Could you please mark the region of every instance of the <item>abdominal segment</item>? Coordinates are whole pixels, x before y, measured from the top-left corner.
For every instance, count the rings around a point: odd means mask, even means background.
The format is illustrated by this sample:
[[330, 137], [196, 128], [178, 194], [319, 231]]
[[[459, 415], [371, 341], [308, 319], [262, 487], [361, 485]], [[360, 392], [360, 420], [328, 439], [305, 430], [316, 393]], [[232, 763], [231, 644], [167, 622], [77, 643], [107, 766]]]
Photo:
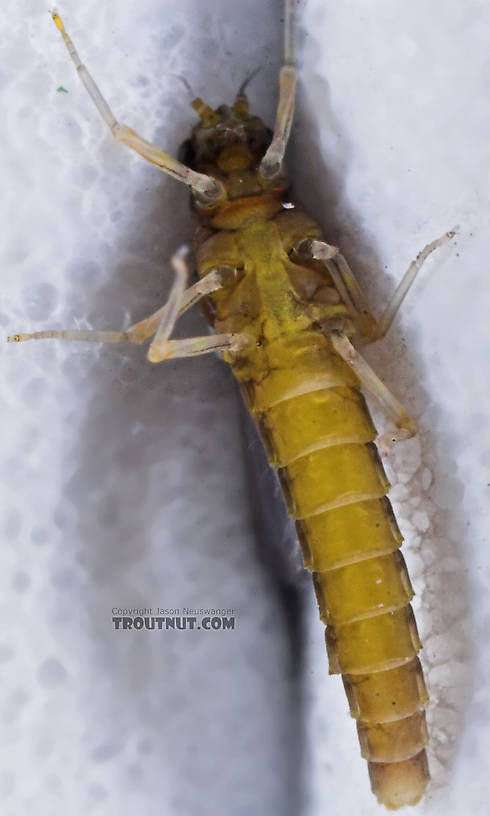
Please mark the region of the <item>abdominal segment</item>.
[[429, 780], [425, 748], [428, 738], [424, 709], [428, 699], [418, 655], [421, 646], [411, 605], [413, 591], [400, 547], [402, 540], [387, 494], [390, 486], [374, 443], [376, 432], [361, 393], [349, 374], [344, 380], [340, 360], [333, 361], [329, 349], [317, 350], [315, 359], [297, 344], [296, 366], [277, 366], [257, 383], [249, 382], [245, 389], [251, 410], [257, 417], [271, 462], [278, 470], [290, 515], [295, 518], [306, 566], [311, 570], [321, 618], [326, 626], [326, 644], [331, 674], [342, 674], [351, 714], [356, 720], [362, 756], [368, 761], [372, 787], [380, 802], [392, 809], [419, 801]]

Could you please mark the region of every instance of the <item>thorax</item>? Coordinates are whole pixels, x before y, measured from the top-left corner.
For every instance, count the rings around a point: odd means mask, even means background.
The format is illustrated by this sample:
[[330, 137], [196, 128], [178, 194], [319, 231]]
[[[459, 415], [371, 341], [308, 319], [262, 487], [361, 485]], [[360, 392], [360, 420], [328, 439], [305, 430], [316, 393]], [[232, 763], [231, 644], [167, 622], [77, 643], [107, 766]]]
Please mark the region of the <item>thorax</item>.
[[237, 229], [208, 233], [198, 245], [197, 256], [199, 276], [203, 277], [213, 268], [224, 266], [236, 269], [235, 277], [229, 285], [210, 297], [210, 321], [218, 332], [246, 333], [250, 338], [251, 345], [262, 346], [282, 338], [286, 339], [305, 331], [324, 328], [333, 320], [349, 320], [349, 313], [341, 301], [329, 274], [321, 264], [300, 262], [294, 255], [293, 247], [301, 238], [321, 236], [318, 226], [300, 210], [286, 210], [268, 220], [254, 219]]

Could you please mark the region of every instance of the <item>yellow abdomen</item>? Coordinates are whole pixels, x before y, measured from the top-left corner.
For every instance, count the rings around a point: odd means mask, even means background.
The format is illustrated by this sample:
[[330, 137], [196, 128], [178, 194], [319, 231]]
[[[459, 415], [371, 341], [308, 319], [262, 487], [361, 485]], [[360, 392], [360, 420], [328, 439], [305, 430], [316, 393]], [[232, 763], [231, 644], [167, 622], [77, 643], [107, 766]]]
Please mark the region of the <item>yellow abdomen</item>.
[[[297, 288], [287, 282], [295, 278], [287, 254], [287, 237], [271, 223], [232, 236], [228, 233], [211, 239], [225, 254], [207, 255], [207, 263], [246, 254], [245, 276], [234, 291], [215, 298], [218, 330], [250, 332], [250, 348], [229, 361], [244, 390], [250, 410], [257, 418], [272, 466], [277, 467], [290, 515], [295, 519], [306, 565], [312, 572], [321, 618], [325, 624], [330, 673], [342, 674], [352, 717], [356, 718], [362, 756], [368, 760], [372, 787], [381, 802], [391, 809], [419, 801], [429, 780], [425, 747], [428, 740], [424, 709], [428, 697], [417, 653], [421, 647], [410, 602], [413, 592], [400, 548], [402, 539], [386, 494], [390, 487], [374, 442], [376, 431], [359, 388], [357, 377], [335, 351], [329, 339], [311, 317], [311, 300], [302, 307]], [[339, 306], [332, 302], [324, 314], [338, 314]]]
[[[269, 407], [263, 403], [268, 380], [261, 381], [257, 405], [257, 389], [251, 389], [250, 408], [259, 415], [262, 432], [273, 465], [278, 468], [290, 514], [296, 519], [306, 565], [312, 572], [321, 618], [326, 625], [326, 641], [331, 673], [342, 673], [352, 716], [356, 718], [362, 756], [368, 760], [373, 788], [383, 802], [392, 806], [418, 802], [429, 780], [424, 747], [428, 739], [424, 711], [427, 695], [417, 653], [421, 647], [410, 602], [413, 592], [400, 548], [402, 540], [386, 495], [390, 487], [373, 441], [376, 433], [361, 393], [351, 385], [332, 385], [290, 397], [285, 387], [286, 399]], [[326, 378], [337, 379], [340, 360], [330, 367], [331, 352], [326, 354], [320, 368]], [[301, 381], [301, 368], [294, 366], [294, 378]], [[304, 381], [312, 382], [312, 369], [308, 367]], [[280, 371], [274, 371], [276, 381], [280, 379]]]

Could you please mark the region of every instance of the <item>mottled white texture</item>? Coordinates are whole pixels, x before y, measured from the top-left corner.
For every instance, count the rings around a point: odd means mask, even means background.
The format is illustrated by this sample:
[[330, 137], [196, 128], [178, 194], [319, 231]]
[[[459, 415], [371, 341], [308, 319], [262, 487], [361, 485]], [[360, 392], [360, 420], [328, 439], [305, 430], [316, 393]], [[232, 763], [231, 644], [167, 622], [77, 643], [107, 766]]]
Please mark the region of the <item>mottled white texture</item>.
[[[237, 398], [224, 365], [213, 356], [155, 367], [146, 362], [144, 349], [47, 343], [2, 346], [2, 634], [2, 743], [0, 809], [5, 816], [165, 813], [235, 816], [263, 812], [281, 815], [291, 809], [288, 781], [297, 777], [295, 705], [287, 633], [275, 588], [258, 563], [242, 460]], [[85, 93], [44, 4], [16, 1], [3, 3], [2, 80], [2, 284], [1, 331], [4, 336], [23, 328], [86, 326], [120, 328], [161, 306], [171, 283], [170, 254], [192, 236], [188, 191], [112, 140]], [[58, 6], [78, 47], [119, 117], [175, 154], [197, 119], [181, 76], [212, 105], [231, 101], [247, 74], [260, 64], [263, 73], [253, 92], [262, 115], [273, 110], [280, 45], [278, 4], [256, 1], [241, 9], [224, 2], [144, 0], [113, 4], [67, 0]], [[234, 632], [113, 632], [111, 607], [233, 607], [238, 625]], [[181, 337], [204, 331], [197, 311], [178, 326]]]
[[[338, 4], [309, 0], [304, 4], [300, 101], [293, 153], [298, 191], [323, 224], [329, 241], [340, 244], [379, 310], [415, 254], [428, 242], [456, 224], [461, 226], [456, 246], [443, 248], [428, 262], [389, 337], [365, 355], [419, 421], [420, 437], [402, 446], [388, 459], [394, 504], [406, 542], [404, 550], [417, 594], [414, 604], [425, 649], [423, 654], [432, 700], [430, 709], [432, 786], [419, 811], [431, 815], [487, 814], [490, 789], [487, 758], [490, 745], [489, 643], [488, 624], [490, 609], [487, 584], [489, 572], [488, 511], [490, 446], [488, 369], [490, 293], [488, 273], [490, 190], [490, 66], [487, 43], [490, 36], [490, 8], [483, 2], [365, 0]], [[370, 794], [365, 769], [358, 764], [353, 722], [349, 722], [340, 682], [327, 678], [321, 659], [322, 627], [317, 627], [310, 653], [316, 667], [311, 686], [311, 758], [314, 776], [310, 814], [324, 813], [325, 802], [339, 802], [338, 812], [368, 816], [379, 811]], [[386, 420], [376, 412], [377, 427], [387, 428]]]
[[[299, 727], [294, 721], [286, 635], [277, 597], [256, 562], [233, 390], [221, 364], [211, 357], [150, 367], [142, 350], [34, 343], [2, 347], [3, 505], [2, 588], [2, 814], [127, 814], [298, 814]], [[390, 337], [367, 356], [419, 420], [422, 435], [393, 454], [390, 472], [415, 587], [432, 697], [434, 790], [419, 811], [432, 816], [482, 816], [487, 813], [489, 728], [488, 473], [490, 458], [487, 379], [490, 124], [490, 9], [484, 1], [361, 0], [341, 3], [307, 0], [301, 4], [302, 35], [299, 107], [290, 162], [297, 192], [365, 281], [373, 304], [383, 302], [414, 255], [425, 243], [459, 222], [458, 249], [445, 248], [430, 261]], [[0, 65], [2, 93], [2, 332], [78, 325], [115, 329], [161, 305], [170, 284], [168, 257], [192, 233], [186, 191], [112, 141], [80, 85], [45, 7], [27, 0], [5, 0], [1, 13], [4, 31]], [[230, 100], [249, 71], [264, 66], [248, 90], [255, 109], [272, 123], [280, 45], [280, 3], [273, 0], [131, 0], [112, 4], [66, 0], [58, 6], [81, 52], [120, 118], [174, 153], [195, 119], [180, 75], [211, 105]], [[313, 604], [308, 664], [309, 742], [304, 772], [309, 814], [377, 814], [339, 678], [328, 678], [323, 635]], [[109, 623], [112, 605], [233, 605], [239, 624], [235, 633], [114, 633]], [[183, 319], [178, 336], [203, 331], [198, 315]]]

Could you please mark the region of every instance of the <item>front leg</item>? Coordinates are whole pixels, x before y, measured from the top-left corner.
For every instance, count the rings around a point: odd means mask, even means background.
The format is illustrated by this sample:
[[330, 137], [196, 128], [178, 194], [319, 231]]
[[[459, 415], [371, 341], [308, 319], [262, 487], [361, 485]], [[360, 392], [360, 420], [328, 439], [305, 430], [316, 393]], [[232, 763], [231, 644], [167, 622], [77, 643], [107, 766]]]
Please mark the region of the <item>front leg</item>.
[[98, 112], [109, 128], [114, 138], [133, 150], [161, 170], [192, 189], [203, 204], [213, 206], [224, 199], [225, 192], [222, 183], [216, 178], [197, 172], [178, 161], [142, 137], [132, 129], [118, 121], [87, 68], [82, 62], [75, 46], [71, 38], [68, 34], [62, 20], [56, 11], [52, 11], [51, 16], [63, 39], [71, 59], [75, 66], [79, 77], [87, 91]]
[[279, 78], [280, 82], [280, 92], [272, 141], [261, 162], [259, 169], [259, 173], [265, 180], [272, 181], [280, 177], [283, 172], [283, 161], [290, 134], [294, 116], [297, 71], [296, 73], [294, 46], [294, 0], [284, 0], [284, 47], [283, 64], [280, 70]]

